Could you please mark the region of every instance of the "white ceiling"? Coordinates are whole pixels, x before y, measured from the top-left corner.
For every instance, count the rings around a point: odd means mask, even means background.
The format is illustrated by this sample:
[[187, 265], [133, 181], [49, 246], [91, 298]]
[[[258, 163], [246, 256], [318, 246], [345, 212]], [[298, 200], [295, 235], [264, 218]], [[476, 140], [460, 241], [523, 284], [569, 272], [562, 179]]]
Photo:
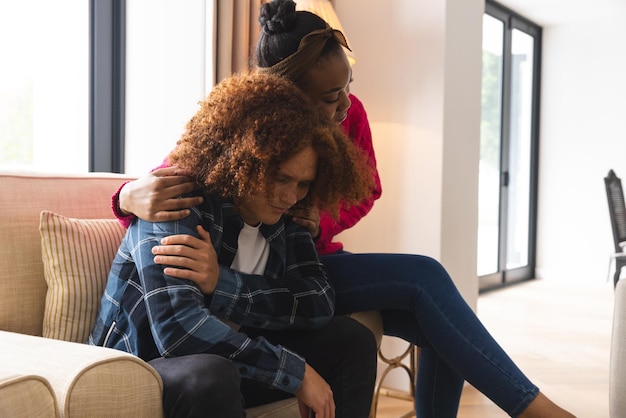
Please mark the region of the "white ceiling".
[[547, 26], [552, 25], [592, 19], [597, 17], [620, 14], [626, 19], [626, 0], [596, 0], [592, 1], [586, 0], [500, 0], [498, 2], [526, 18], [541, 26]]

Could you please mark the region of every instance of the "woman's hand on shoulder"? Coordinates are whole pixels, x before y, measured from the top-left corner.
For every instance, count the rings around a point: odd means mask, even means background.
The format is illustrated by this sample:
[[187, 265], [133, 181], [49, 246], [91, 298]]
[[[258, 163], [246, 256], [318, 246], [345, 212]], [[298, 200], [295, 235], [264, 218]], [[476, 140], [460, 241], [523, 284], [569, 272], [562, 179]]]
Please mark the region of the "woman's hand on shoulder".
[[179, 220], [191, 214], [189, 208], [202, 204], [202, 197], [177, 198], [180, 196], [191, 192], [199, 188], [194, 178], [189, 171], [174, 166], [158, 169], [124, 185], [119, 194], [119, 209], [126, 214], [133, 214], [142, 219], [152, 222], [161, 222]]
[[306, 228], [310, 231], [312, 237], [316, 239], [320, 232], [320, 217], [319, 212], [317, 208], [314, 207], [306, 211], [302, 209], [291, 209], [288, 214], [292, 216], [293, 222], [298, 224]]
[[201, 291], [205, 294], [212, 294], [216, 288], [219, 277], [219, 266], [216, 253], [211, 241], [209, 233], [199, 224], [197, 228], [200, 238], [184, 234], [168, 236], [161, 240], [161, 245], [153, 247], [152, 252], [155, 256], [153, 261], [157, 264], [166, 265], [164, 269], [165, 274], [176, 278], [190, 280], [197, 284]]

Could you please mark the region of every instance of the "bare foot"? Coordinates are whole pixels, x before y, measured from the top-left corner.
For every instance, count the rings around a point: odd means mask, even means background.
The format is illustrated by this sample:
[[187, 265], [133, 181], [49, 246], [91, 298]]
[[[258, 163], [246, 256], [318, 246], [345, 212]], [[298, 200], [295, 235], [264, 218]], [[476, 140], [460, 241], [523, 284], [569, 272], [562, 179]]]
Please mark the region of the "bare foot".
[[575, 416], [557, 405], [540, 392], [538, 395], [519, 416], [519, 418], [575, 418]]

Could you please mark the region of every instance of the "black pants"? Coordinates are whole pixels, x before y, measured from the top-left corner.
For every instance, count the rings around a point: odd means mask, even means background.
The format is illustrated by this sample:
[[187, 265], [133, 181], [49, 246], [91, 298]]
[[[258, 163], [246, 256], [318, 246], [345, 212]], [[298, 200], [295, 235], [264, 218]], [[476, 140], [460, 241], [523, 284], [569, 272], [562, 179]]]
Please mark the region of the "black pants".
[[[334, 395], [337, 417], [365, 418], [369, 415], [376, 374], [376, 344], [372, 333], [357, 321], [342, 317], [335, 317], [326, 327], [316, 330], [271, 331], [255, 329], [241, 329], [251, 337], [262, 336], [274, 344], [286, 347], [300, 354], [330, 385]], [[244, 409], [293, 396], [293, 394], [270, 388], [250, 380], [242, 380], [236, 367], [231, 361], [213, 354], [199, 354], [175, 358], [158, 358], [149, 362], [161, 376], [164, 386], [164, 409], [166, 418], [199, 417], [232, 418], [245, 417]]]
[[234, 418], [245, 417], [242, 396], [239, 389], [240, 383], [240, 375], [234, 364], [228, 359], [212, 354], [197, 354], [171, 358], [157, 358], [148, 362], [161, 376], [163, 383], [163, 400], [164, 414], [166, 418], [201, 417], [230, 417]]

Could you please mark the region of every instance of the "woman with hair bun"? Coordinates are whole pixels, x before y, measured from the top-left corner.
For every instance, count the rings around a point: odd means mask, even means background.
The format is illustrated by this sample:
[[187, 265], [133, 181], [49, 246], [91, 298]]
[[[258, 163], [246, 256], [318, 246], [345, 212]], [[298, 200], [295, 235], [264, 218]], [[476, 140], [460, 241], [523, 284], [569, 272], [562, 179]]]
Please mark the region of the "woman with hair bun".
[[[457, 413], [464, 381], [468, 381], [512, 417], [573, 417], [570, 413], [553, 403], [525, 376], [492, 337], [460, 294], [445, 269], [438, 261], [426, 256], [398, 254], [353, 254], [343, 251], [341, 244], [331, 241], [335, 235], [352, 226], [368, 213], [381, 191], [377, 173], [373, 170], [375, 185], [368, 198], [352, 208], [342, 208], [339, 218], [335, 220], [323, 211], [292, 212], [293, 220], [307, 227], [316, 239], [321, 258], [336, 291], [335, 315], [378, 309], [383, 317], [384, 334], [399, 337], [422, 348], [415, 393], [415, 410], [418, 417], [454, 417]], [[333, 120], [342, 125], [351, 139], [369, 154], [369, 167], [376, 168], [367, 119], [360, 103], [349, 91], [352, 72], [342, 47], [348, 47], [342, 34], [331, 28], [320, 18], [310, 13], [296, 10], [292, 0], [275, 0], [262, 6], [260, 15], [261, 31], [256, 52], [259, 70], [289, 78], [299, 87]], [[159, 188], [159, 199], [145, 198], [156, 188], [139, 186], [133, 198], [124, 197], [126, 211], [141, 216], [185, 216], [184, 205], [193, 202], [174, 202], [175, 193], [167, 193], [168, 187], [194, 187], [182, 177], [167, 178], [168, 186]], [[201, 256], [203, 244], [197, 240], [187, 254], [190, 260]], [[201, 274], [196, 274], [196, 281], [202, 282]], [[149, 181], [157, 180], [160, 174], [155, 174]], [[172, 249], [161, 247], [165, 254]]]

